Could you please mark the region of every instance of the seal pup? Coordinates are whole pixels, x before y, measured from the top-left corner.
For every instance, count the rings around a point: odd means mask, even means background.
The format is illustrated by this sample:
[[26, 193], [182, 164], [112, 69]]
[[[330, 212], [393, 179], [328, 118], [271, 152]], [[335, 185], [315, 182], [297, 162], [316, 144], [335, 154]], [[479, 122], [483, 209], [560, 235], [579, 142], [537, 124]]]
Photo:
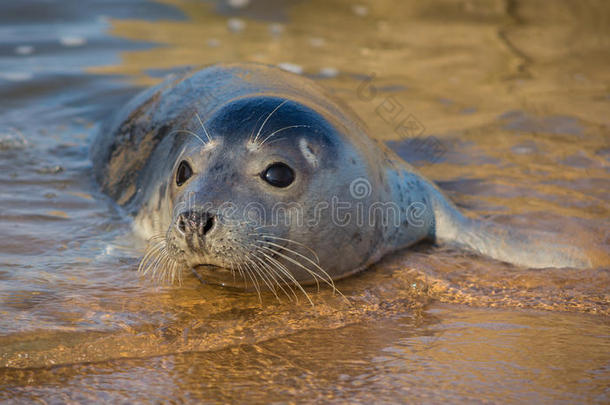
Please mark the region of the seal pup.
[[581, 251], [565, 243], [547, 243], [536, 233], [518, 231], [462, 215], [442, 192], [384, 145], [368, 136], [366, 126], [347, 108], [312, 81], [270, 66], [250, 63], [216, 65], [174, 76], [137, 96], [104, 125], [91, 150], [95, 176], [103, 191], [117, 201], [134, 219], [134, 231], [151, 242], [139, 268], [158, 278], [172, 280], [189, 268], [207, 282], [236, 287], [268, 287], [274, 292], [321, 282], [334, 286], [333, 281], [362, 270], [390, 253], [425, 240], [456, 246], [504, 261], [529, 267], [589, 267], [592, 261]]

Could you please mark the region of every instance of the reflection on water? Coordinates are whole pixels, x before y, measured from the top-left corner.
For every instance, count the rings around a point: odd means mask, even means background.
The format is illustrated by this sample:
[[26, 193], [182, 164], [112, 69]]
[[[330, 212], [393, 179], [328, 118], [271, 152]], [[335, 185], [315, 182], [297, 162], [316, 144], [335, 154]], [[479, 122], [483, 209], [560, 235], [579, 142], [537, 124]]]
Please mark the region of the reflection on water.
[[[71, 2], [60, 8], [43, 1], [31, 0], [0, 5], [0, 368], [0, 399], [133, 400], [147, 398], [219, 401], [355, 400], [360, 402], [405, 400], [438, 402], [448, 400], [608, 402], [609, 336], [610, 228], [609, 53], [608, 5], [602, 1], [573, 2], [513, 1], [363, 1], [356, 5], [343, 1], [237, 2], [170, 0], [159, 3]], [[352, 304], [326, 290], [310, 292], [316, 304], [274, 301], [273, 297], [239, 292], [204, 285], [189, 277], [182, 286], [155, 286], [134, 273], [143, 246], [129, 236], [129, 220], [92, 184], [87, 147], [101, 120], [142, 86], [157, 82], [165, 73], [192, 65], [244, 60], [278, 64], [320, 81], [361, 116], [372, 132], [437, 183], [465, 210], [506, 224], [567, 234], [587, 245], [603, 266], [589, 270], [527, 270], [441, 247], [424, 246], [389, 257], [371, 270], [338, 284]], [[367, 97], [357, 91], [365, 78], [373, 78]], [[407, 119], [416, 124], [407, 132], [397, 129]]]
[[[484, 310], [454, 306], [434, 306], [422, 316], [408, 316], [360, 323], [338, 329], [311, 330], [250, 345], [235, 346], [221, 351], [194, 352], [153, 358], [133, 358], [93, 364], [78, 364], [47, 369], [0, 371], [6, 382], [14, 386], [12, 393], [22, 399], [44, 398], [48, 400], [71, 398], [82, 401], [101, 397], [107, 401], [128, 400], [134, 397], [181, 401], [244, 401], [251, 402], [290, 401], [298, 398], [313, 402], [348, 400], [359, 403], [407, 401], [457, 402], [486, 401], [551, 403], [560, 400], [572, 402], [606, 402], [609, 379], [610, 345], [608, 341], [609, 324], [591, 316], [532, 312]], [[103, 397], [98, 390], [104, 386]]]

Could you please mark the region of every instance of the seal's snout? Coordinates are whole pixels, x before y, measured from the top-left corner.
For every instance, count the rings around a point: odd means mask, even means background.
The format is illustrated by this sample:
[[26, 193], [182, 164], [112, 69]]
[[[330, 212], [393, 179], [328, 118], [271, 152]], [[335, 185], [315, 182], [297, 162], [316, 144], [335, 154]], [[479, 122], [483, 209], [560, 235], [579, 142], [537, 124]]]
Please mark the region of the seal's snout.
[[197, 210], [188, 210], [179, 214], [175, 224], [176, 228], [181, 235], [188, 236], [195, 234], [201, 238], [205, 236], [215, 225], [215, 216], [209, 212]]

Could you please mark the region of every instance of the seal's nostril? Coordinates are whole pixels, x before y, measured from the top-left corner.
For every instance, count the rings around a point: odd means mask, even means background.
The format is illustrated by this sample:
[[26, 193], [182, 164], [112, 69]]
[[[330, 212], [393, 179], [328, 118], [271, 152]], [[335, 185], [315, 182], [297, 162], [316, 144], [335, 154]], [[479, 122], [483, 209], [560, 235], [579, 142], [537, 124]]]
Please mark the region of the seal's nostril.
[[180, 233], [187, 236], [194, 233], [201, 237], [207, 234], [215, 225], [215, 217], [211, 214], [207, 212], [195, 211], [191, 210], [179, 214], [176, 220], [175, 226]]
[[208, 233], [214, 225], [215, 219], [214, 221], [214, 216], [210, 216], [207, 216], [207, 220], [203, 228], [203, 233], [204, 235]]

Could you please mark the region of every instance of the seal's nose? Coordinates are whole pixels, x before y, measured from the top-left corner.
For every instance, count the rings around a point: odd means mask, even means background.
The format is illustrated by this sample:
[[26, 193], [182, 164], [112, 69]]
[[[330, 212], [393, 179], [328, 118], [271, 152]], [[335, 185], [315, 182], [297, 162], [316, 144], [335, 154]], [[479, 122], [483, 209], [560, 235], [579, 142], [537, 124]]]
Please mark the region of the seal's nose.
[[202, 237], [208, 233], [214, 226], [215, 222], [215, 217], [210, 212], [195, 210], [189, 210], [179, 214], [175, 225], [181, 234], [186, 235], [196, 234], [200, 237]]

